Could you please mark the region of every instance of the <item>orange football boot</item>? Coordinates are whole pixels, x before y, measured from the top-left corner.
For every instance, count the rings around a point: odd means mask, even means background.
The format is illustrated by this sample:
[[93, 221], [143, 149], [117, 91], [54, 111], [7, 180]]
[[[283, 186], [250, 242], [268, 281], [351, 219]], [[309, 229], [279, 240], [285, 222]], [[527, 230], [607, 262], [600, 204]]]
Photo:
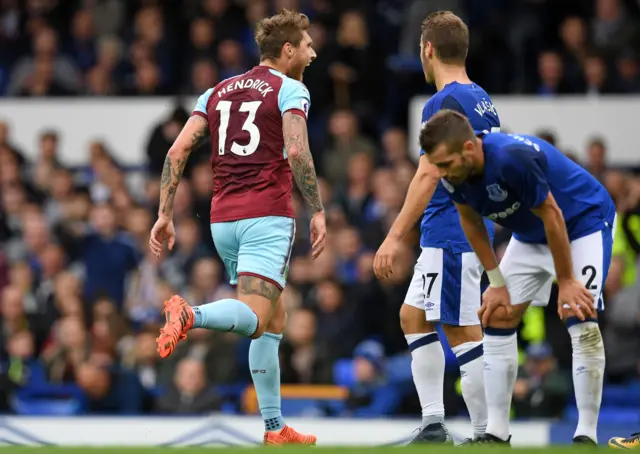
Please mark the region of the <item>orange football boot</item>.
[[275, 446], [280, 446], [289, 444], [312, 445], [316, 445], [317, 437], [313, 435], [306, 435], [298, 433], [293, 429], [286, 425], [278, 432], [265, 432], [264, 439], [264, 445]]
[[194, 314], [192, 309], [188, 303], [181, 297], [177, 295], [173, 295], [170, 299], [164, 302], [164, 312], [166, 319], [164, 327], [160, 329], [160, 336], [156, 339], [158, 352], [162, 358], [168, 357], [174, 350], [179, 341], [186, 339], [188, 330], [191, 329], [194, 323]]

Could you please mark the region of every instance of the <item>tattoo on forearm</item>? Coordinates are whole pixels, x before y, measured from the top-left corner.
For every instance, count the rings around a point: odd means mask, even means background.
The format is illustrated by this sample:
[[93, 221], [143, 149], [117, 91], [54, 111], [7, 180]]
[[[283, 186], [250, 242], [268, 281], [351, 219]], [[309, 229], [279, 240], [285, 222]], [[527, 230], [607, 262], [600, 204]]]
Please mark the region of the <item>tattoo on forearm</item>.
[[280, 296], [281, 292], [279, 288], [275, 285], [262, 279], [252, 276], [242, 275], [238, 277], [238, 292], [245, 295], [259, 295], [269, 300], [272, 304], [276, 304]]
[[161, 210], [163, 214], [172, 211], [174, 198], [184, 170], [186, 166], [187, 160], [186, 158], [172, 160], [170, 152], [165, 159], [161, 180]]
[[317, 177], [312, 156], [309, 149], [306, 122], [301, 116], [291, 113], [286, 113], [283, 120], [284, 132], [285, 148], [290, 157], [291, 166], [294, 179], [304, 199], [314, 214], [315, 212], [323, 211], [323, 207], [320, 195]]
[[183, 155], [179, 157], [174, 157], [170, 151], [165, 158], [161, 179], [160, 211], [164, 214], [172, 212], [174, 198], [187, 162], [189, 156], [193, 149], [200, 145], [207, 135], [208, 129], [206, 120], [198, 116], [190, 118], [189, 121], [197, 122], [201, 127], [195, 131], [192, 135], [189, 147], [185, 149]]

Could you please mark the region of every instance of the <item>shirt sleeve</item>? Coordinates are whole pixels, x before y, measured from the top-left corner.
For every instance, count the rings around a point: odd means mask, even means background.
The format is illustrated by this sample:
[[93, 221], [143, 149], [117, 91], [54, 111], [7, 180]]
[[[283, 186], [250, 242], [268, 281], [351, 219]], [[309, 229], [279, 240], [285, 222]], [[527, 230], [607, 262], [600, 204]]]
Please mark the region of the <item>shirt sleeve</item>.
[[305, 118], [307, 118], [310, 106], [310, 95], [308, 90], [301, 82], [285, 77], [278, 96], [278, 102], [280, 111], [283, 116], [286, 111], [291, 111]]
[[207, 104], [210, 97], [213, 91], [213, 88], [210, 88], [203, 94], [199, 97], [193, 110], [191, 115], [198, 115], [203, 117], [206, 119], [208, 118], [207, 113]]
[[535, 151], [529, 147], [524, 148], [518, 145], [507, 151], [506, 156], [508, 156], [506, 161], [503, 165], [501, 176], [507, 185], [514, 191], [517, 198], [526, 209], [532, 209], [541, 205], [547, 198], [550, 191], [550, 187], [546, 176], [547, 166], [547, 162], [546, 155], [541, 151]]
[[[430, 98], [425, 104], [422, 111], [421, 125], [423, 125], [428, 121], [431, 116], [432, 106], [432, 102], [433, 98]], [[424, 155], [424, 151], [421, 147], [420, 152], [420, 156]]]

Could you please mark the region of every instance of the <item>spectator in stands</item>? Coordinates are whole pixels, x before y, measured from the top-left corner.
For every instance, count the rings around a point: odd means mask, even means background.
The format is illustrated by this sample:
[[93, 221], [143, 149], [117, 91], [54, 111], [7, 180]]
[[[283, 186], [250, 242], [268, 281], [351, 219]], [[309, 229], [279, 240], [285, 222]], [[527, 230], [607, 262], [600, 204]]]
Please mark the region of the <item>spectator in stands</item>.
[[594, 177], [600, 181], [602, 181], [605, 172], [607, 168], [607, 148], [605, 140], [600, 137], [592, 137], [589, 142], [587, 149], [587, 161], [585, 165], [587, 169]]
[[185, 93], [193, 95], [200, 96], [212, 87], [215, 87], [220, 81], [218, 74], [218, 69], [214, 62], [209, 59], [201, 59], [194, 62], [191, 68], [190, 83], [185, 90]]
[[[135, 269], [133, 269], [128, 279], [126, 293], [126, 311], [128, 316], [132, 322], [143, 326], [149, 323], [156, 323], [161, 320], [162, 302], [165, 300], [167, 284], [163, 278], [163, 274], [160, 269], [160, 264], [154, 258], [147, 248], [145, 248], [143, 258]], [[171, 295], [171, 290], [181, 287], [169, 286], [169, 298]]]
[[103, 203], [92, 208], [91, 217], [92, 231], [83, 238], [83, 263], [85, 267], [85, 278], [84, 295], [88, 302], [103, 294], [109, 295], [116, 303], [119, 308], [123, 307], [125, 291], [125, 281], [130, 272], [136, 268], [140, 261], [140, 255], [128, 236], [117, 231], [115, 214], [111, 205]]
[[372, 195], [371, 190], [372, 176], [374, 165], [372, 156], [368, 153], [360, 152], [352, 155], [348, 162], [347, 173], [347, 180], [345, 185], [337, 186], [338, 192], [336, 199], [346, 216], [347, 222], [358, 227], [363, 227], [365, 223], [364, 213], [371, 200]]
[[9, 339], [15, 334], [21, 331], [29, 329], [30, 325], [28, 318], [24, 310], [23, 303], [23, 292], [16, 286], [11, 285], [6, 287], [2, 290], [2, 297], [0, 301], [2, 309], [0, 313], [2, 325], [2, 333], [3, 346], [7, 345]]
[[[632, 381], [637, 378], [640, 367], [640, 354], [637, 347], [640, 341], [640, 285], [636, 284], [615, 290], [619, 291], [607, 299], [607, 321], [603, 334], [608, 359], [606, 372], [610, 381], [614, 383], [624, 383]], [[617, 261], [611, 264], [615, 274], [622, 274], [624, 270], [624, 262]], [[608, 283], [608, 288], [612, 294], [612, 285]], [[622, 267], [620, 271], [616, 271], [616, 267]]]
[[333, 62], [329, 67], [329, 73], [332, 78], [335, 103], [339, 108], [346, 108], [350, 106], [362, 117], [368, 118], [376, 111], [381, 101], [381, 92], [379, 88], [383, 84], [384, 68], [380, 59], [375, 57], [380, 52], [376, 48], [369, 32], [367, 22], [361, 11], [352, 10], [344, 13], [340, 18], [336, 36], [335, 46], [329, 51], [333, 58]]
[[557, 52], [553, 51], [546, 51], [541, 53], [538, 59], [538, 74], [540, 79], [540, 83], [537, 90], [537, 94], [544, 96], [552, 96], [565, 94], [573, 92], [574, 87], [569, 86], [566, 81], [564, 73], [564, 68], [562, 60]]
[[158, 412], [169, 414], [201, 414], [211, 412], [219, 409], [221, 405], [221, 401], [219, 397], [208, 384], [206, 375], [204, 365], [201, 361], [190, 358], [184, 358], [178, 365], [173, 385], [166, 393], [158, 398], [156, 402], [156, 408]]
[[637, 32], [633, 24], [630, 22], [628, 13], [620, 0], [595, 0], [595, 15], [591, 24], [594, 43], [598, 49], [609, 54], [617, 55], [624, 47], [629, 42], [635, 39]]
[[191, 187], [193, 191], [193, 210], [196, 215], [196, 220], [199, 226], [201, 242], [200, 245], [205, 247], [210, 253], [214, 253], [213, 243], [211, 240], [210, 219], [211, 199], [213, 192], [213, 179], [211, 167], [207, 159], [193, 165], [191, 176]]
[[137, 377], [134, 373], [116, 368], [108, 368], [99, 357], [94, 355], [91, 359], [78, 365], [76, 375], [78, 384], [86, 396], [85, 403], [85, 411], [95, 414], [130, 415], [137, 414], [141, 411], [143, 402], [143, 391]]
[[212, 301], [216, 301], [225, 298], [232, 298], [235, 293], [229, 286], [223, 283], [223, 270], [221, 264], [217, 261], [211, 258], [200, 258], [194, 262], [189, 285], [185, 289], [183, 293], [186, 299], [194, 304], [205, 304]]
[[34, 35], [32, 45], [32, 54], [18, 61], [11, 73], [11, 79], [7, 91], [11, 95], [16, 95], [21, 92], [42, 95], [50, 94], [57, 95], [66, 95], [79, 92], [80, 80], [78, 69], [72, 61], [66, 56], [58, 53], [58, 37], [53, 28], [43, 28]]
[[151, 411], [154, 397], [158, 390], [159, 382], [160, 360], [157, 354], [155, 340], [156, 336], [155, 332], [147, 331], [142, 331], [135, 339], [135, 345], [122, 360], [123, 367], [132, 371], [136, 374], [144, 392], [143, 402], [143, 406], [146, 412]]
[[80, 70], [85, 71], [92, 67], [95, 63], [96, 59], [96, 44], [94, 26], [94, 16], [90, 10], [80, 10], [75, 13], [72, 21], [71, 34], [67, 48], [67, 52], [74, 60], [76, 65]]
[[620, 92], [624, 93], [640, 93], [640, 68], [636, 52], [628, 50], [623, 52], [616, 61], [616, 66], [619, 77]]
[[77, 377], [76, 373], [79, 366], [89, 359], [91, 351], [91, 347], [89, 335], [85, 327], [83, 319], [76, 315], [69, 315], [57, 321], [52, 330], [52, 335], [48, 345], [43, 352], [43, 360], [46, 368], [49, 381], [53, 383], [72, 383], [76, 381]]
[[518, 377], [514, 389], [513, 400], [515, 413], [519, 417], [527, 417], [556, 418], [561, 416], [567, 403], [567, 396], [570, 391], [570, 383], [566, 376], [557, 370], [556, 362], [552, 355], [551, 347], [547, 344], [531, 344], [527, 350], [527, 359], [525, 365], [518, 371]]
[[355, 301], [350, 300], [345, 297], [344, 290], [337, 282], [328, 280], [319, 283], [316, 287], [317, 297], [317, 334], [319, 343], [326, 346], [333, 359], [350, 357], [354, 348], [363, 337], [364, 328], [359, 322], [363, 314], [362, 307]]
[[332, 141], [330, 148], [324, 151], [322, 158], [322, 174], [330, 183], [335, 185], [344, 184], [347, 179], [347, 175], [348, 163], [352, 156], [360, 152], [370, 154], [373, 158], [375, 151], [375, 146], [371, 140], [360, 134], [357, 119], [352, 111], [346, 110], [340, 110], [333, 113], [329, 121], [329, 131], [331, 135]]
[[394, 167], [404, 162], [408, 159], [407, 146], [407, 140], [406, 133], [400, 128], [393, 127], [386, 130], [382, 135], [381, 140], [383, 151], [383, 157], [385, 164]]
[[146, 148], [147, 163], [151, 176], [155, 177], [159, 177], [162, 172], [165, 158], [168, 151], [184, 125], [188, 119], [189, 114], [182, 106], [176, 106], [168, 118], [154, 128], [149, 137]]
[[34, 273], [28, 263], [24, 262], [16, 262], [11, 267], [9, 281], [11, 285], [20, 290], [22, 297], [22, 306], [26, 313], [31, 314], [38, 312], [40, 308], [35, 295], [35, 280]]
[[97, 66], [92, 68], [87, 72], [86, 81], [85, 94], [91, 96], [106, 96], [116, 94], [116, 89], [112, 81], [110, 73], [102, 67]]
[[546, 141], [552, 145], [557, 147], [557, 136], [555, 132], [553, 130], [549, 129], [543, 129], [536, 131], [534, 135]]
[[316, 315], [309, 309], [297, 309], [291, 313], [288, 324], [287, 332], [280, 349], [282, 383], [301, 384], [325, 384], [333, 382], [333, 368], [327, 345], [318, 341]]
[[581, 17], [571, 16], [565, 19], [560, 26], [560, 34], [563, 44], [563, 68], [564, 66], [567, 82], [572, 86], [579, 87], [584, 85], [584, 75], [583, 71], [584, 63], [588, 56], [588, 42], [587, 25]]
[[244, 61], [244, 56], [242, 52], [242, 46], [237, 41], [228, 39], [220, 42], [217, 49], [217, 60], [220, 65], [219, 71], [220, 75], [220, 81], [244, 72], [249, 68]]
[[346, 227], [337, 232], [335, 239], [336, 251], [336, 271], [342, 284], [352, 284], [356, 282], [357, 278], [357, 267], [358, 259], [363, 250], [362, 240], [359, 231], [353, 227]]
[[187, 61], [192, 62], [200, 59], [211, 58], [216, 52], [216, 35], [213, 23], [210, 19], [204, 18], [197, 18], [190, 24], [189, 37], [189, 49], [187, 52]]
[[379, 342], [369, 340], [358, 344], [354, 352], [353, 367], [355, 382], [350, 388], [348, 397], [346, 401], [346, 409], [345, 416], [368, 417], [381, 417], [393, 414], [401, 402], [401, 392], [397, 386], [388, 382], [386, 378], [384, 348]]
[[166, 93], [162, 86], [161, 74], [159, 66], [155, 63], [150, 61], [146, 61], [138, 64], [135, 70], [132, 82], [124, 88], [121, 95], [128, 96], [158, 96]]
[[4, 290], [4, 289], [9, 282], [9, 267], [8, 262], [6, 256], [3, 251], [0, 251], [0, 291]]
[[593, 96], [597, 96], [605, 94], [616, 93], [618, 90], [608, 73], [608, 69], [604, 60], [601, 56], [596, 55], [592, 55], [587, 57], [584, 64], [586, 88], [587, 95]]
[[7, 373], [10, 381], [15, 389], [41, 385], [46, 382], [46, 377], [44, 369], [36, 356], [36, 350], [34, 338], [31, 332], [27, 330], [22, 330], [14, 334], [9, 338], [7, 347], [8, 359], [7, 358], [8, 368]]
[[183, 288], [186, 286], [188, 277], [192, 272], [194, 265], [201, 259], [209, 256], [209, 249], [203, 243], [200, 233], [199, 225], [195, 219], [185, 219], [176, 227], [177, 235], [176, 247], [170, 253], [168, 258], [162, 264], [163, 273], [175, 288]]

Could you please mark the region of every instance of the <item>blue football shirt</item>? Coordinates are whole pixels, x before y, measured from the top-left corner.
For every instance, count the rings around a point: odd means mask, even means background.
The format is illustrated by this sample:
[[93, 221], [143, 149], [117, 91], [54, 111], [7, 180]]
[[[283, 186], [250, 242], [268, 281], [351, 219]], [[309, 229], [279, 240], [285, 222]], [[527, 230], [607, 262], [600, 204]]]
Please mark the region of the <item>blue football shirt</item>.
[[547, 243], [543, 221], [530, 211], [541, 205], [551, 193], [562, 211], [570, 242], [613, 225], [616, 211], [614, 203], [607, 191], [596, 179], [583, 168], [569, 159], [554, 146], [535, 136], [491, 133], [483, 136], [483, 149], [485, 164], [483, 175], [471, 179], [459, 186], [453, 186], [445, 181], [446, 188], [457, 203], [468, 204], [480, 214], [512, 231], [515, 238], [522, 242], [543, 244]]
[[[427, 121], [440, 110], [447, 109], [455, 110], [466, 116], [477, 134], [493, 131], [499, 131], [500, 123], [498, 113], [489, 96], [482, 88], [475, 84], [461, 84], [457, 82], [452, 82], [436, 93], [426, 102], [422, 114], [423, 123]], [[443, 185], [439, 183], [428, 206], [425, 211], [421, 224], [421, 247], [449, 248], [455, 252], [472, 252], [472, 248], [468, 243], [460, 225], [458, 214]], [[494, 228], [493, 223], [487, 221], [486, 226], [493, 240]]]

